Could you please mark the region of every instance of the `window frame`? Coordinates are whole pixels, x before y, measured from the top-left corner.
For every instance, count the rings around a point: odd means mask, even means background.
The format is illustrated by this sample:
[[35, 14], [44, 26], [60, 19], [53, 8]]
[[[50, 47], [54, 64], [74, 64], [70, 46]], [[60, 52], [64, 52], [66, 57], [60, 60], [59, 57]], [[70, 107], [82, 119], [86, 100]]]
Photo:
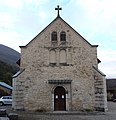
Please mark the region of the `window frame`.
[[64, 31], [63, 30], [60, 34], [60, 41], [62, 42], [66, 42], [66, 32]]
[[51, 41], [53, 42], [57, 42], [57, 32], [55, 31], [54, 30], [51, 34]]

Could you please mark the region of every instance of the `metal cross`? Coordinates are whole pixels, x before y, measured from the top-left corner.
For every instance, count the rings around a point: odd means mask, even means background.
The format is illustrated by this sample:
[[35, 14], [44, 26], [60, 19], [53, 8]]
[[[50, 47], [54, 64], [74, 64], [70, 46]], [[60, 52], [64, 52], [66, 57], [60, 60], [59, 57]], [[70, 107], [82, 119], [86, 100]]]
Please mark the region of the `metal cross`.
[[56, 6], [58, 7], [54, 9], [58, 11], [58, 16], [57, 14], [58, 18], [60, 15], [59, 14], [59, 10], [61, 10], [63, 9], [59, 7], [59, 5]]

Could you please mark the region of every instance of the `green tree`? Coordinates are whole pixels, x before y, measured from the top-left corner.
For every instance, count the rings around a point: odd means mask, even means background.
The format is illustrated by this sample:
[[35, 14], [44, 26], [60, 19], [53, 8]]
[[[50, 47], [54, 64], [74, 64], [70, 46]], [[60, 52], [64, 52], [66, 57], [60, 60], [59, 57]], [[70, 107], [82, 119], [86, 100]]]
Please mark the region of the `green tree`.
[[1, 61], [0, 62], [0, 81], [7, 83], [7, 84], [12, 85], [12, 77], [19, 69], [16, 65], [12, 65], [5, 63]]

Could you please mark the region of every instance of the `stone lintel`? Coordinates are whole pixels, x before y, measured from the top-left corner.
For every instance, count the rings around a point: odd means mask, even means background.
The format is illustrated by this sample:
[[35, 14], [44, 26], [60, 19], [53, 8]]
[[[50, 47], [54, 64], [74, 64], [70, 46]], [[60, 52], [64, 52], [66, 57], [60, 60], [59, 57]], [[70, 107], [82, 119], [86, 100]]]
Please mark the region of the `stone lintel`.
[[48, 83], [51, 84], [71, 84], [72, 80], [48, 80]]

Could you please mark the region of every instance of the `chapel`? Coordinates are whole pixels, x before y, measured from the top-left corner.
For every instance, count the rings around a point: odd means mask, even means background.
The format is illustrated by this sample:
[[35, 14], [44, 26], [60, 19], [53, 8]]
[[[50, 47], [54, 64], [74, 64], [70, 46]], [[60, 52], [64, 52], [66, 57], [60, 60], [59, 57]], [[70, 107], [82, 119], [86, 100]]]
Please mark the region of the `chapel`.
[[75, 30], [65, 21], [60, 17], [59, 11], [63, 9], [58, 6], [54, 9], [57, 10], [57, 17], [44, 29], [36, 36], [25, 46], [20, 46], [21, 50], [20, 67], [20, 71], [16, 73], [13, 77], [13, 93], [12, 91], [13, 99], [12, 107], [14, 110], [39, 111], [107, 111], [107, 104], [106, 83], [105, 74], [98, 69], [98, 65], [101, 61], [97, 57], [97, 49], [98, 45], [93, 45], [91, 44]]

